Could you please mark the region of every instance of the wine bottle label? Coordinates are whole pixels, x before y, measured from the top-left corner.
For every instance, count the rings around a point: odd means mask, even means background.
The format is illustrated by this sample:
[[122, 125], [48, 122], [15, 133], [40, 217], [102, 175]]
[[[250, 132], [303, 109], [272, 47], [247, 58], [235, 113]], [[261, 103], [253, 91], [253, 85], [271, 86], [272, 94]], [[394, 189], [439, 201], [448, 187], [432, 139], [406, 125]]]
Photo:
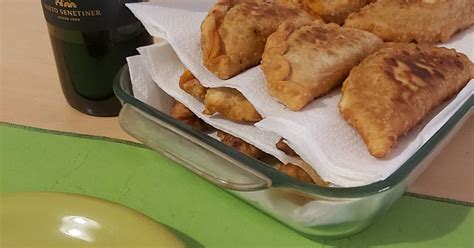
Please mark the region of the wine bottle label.
[[137, 21], [129, 10], [125, 5], [125, 3], [134, 2], [141, 2], [144, 0], [41, 0], [43, 10], [46, 21], [53, 25], [64, 29], [86, 31], [96, 31], [109, 29], [130, 24]]

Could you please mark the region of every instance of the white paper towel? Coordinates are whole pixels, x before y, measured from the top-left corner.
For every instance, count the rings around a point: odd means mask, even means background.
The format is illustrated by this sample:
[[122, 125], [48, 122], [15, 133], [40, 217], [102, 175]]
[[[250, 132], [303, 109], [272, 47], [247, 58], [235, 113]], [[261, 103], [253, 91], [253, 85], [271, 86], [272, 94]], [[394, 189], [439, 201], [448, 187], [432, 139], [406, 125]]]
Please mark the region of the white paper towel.
[[145, 67], [147, 67], [151, 77], [162, 90], [172, 97], [185, 105], [196, 115], [210, 125], [218, 129], [240, 138], [249, 143], [258, 147], [263, 151], [274, 156], [284, 163], [293, 163], [297, 164], [302, 161], [291, 157], [278, 150], [275, 145], [281, 137], [273, 132], [265, 131], [258, 128], [253, 125], [236, 123], [217, 116], [212, 117], [202, 114], [204, 109], [204, 105], [193, 97], [179, 88], [179, 78], [184, 70], [184, 67], [169, 44], [162, 42], [161, 43], [145, 47], [139, 48], [143, 61]]
[[[441, 107], [406, 136], [401, 138], [399, 142], [388, 158], [381, 160], [371, 156], [361, 138], [341, 117], [337, 107], [340, 97], [340, 90], [335, 90], [327, 96], [316, 100], [299, 112], [294, 112], [287, 109], [268, 94], [264, 77], [259, 67], [252, 68], [228, 80], [220, 80], [203, 66], [200, 45], [200, 24], [207, 13], [163, 7], [159, 4], [142, 3], [127, 5], [152, 35], [169, 41], [178, 57], [169, 56], [161, 58], [158, 49], [153, 58], [149, 57], [149, 64], [154, 63], [152, 74], [154, 80], [168, 93], [192, 108], [201, 104], [188, 96], [184, 97], [177, 84], [177, 79], [183, 68], [178, 59], [207, 87], [230, 87], [238, 89], [255, 107], [265, 119], [255, 125], [268, 134], [272, 134], [273, 139], [263, 140], [264, 136], [250, 141], [254, 134], [243, 138], [247, 133], [240, 125], [215, 117], [210, 118], [201, 114], [202, 107], [191, 109], [208, 123], [218, 120], [221, 128], [272, 154], [278, 151], [269, 152], [269, 149], [274, 148], [274, 141], [280, 136], [286, 138], [288, 143], [299, 155], [316, 169], [323, 179], [344, 187], [364, 185], [384, 179], [397, 169], [423, 144], [439, 129], [473, 92], [474, 85], [472, 81], [441, 111]], [[474, 29], [472, 28], [456, 36], [448, 46], [466, 54], [472, 59], [474, 58], [472, 43], [474, 39]], [[171, 82], [164, 87], [175, 87], [167, 89], [162, 87], [163, 81]]]
[[258, 104], [254, 103], [255, 108], [262, 116], [275, 115], [289, 111], [285, 107], [274, 100], [267, 92], [267, 88], [263, 74], [259, 67], [252, 68], [228, 80], [222, 80], [218, 78], [212, 73], [207, 70], [202, 64], [202, 54], [200, 46], [200, 26], [202, 21], [208, 12], [195, 12], [187, 10], [164, 7], [160, 4], [156, 3], [140, 3], [136, 4], [126, 4], [135, 15], [140, 20], [151, 35], [162, 38], [170, 43], [181, 61], [205, 87], [229, 87], [238, 89], [248, 99], [258, 101]]
[[[368, 218], [373, 211], [370, 209], [378, 209], [380, 204], [385, 202], [383, 199], [384, 195], [378, 195], [369, 202], [365, 201], [361, 201], [357, 198], [337, 201], [318, 199], [311, 201], [303, 202], [297, 195], [293, 198], [285, 192], [279, 191], [256, 191], [247, 193], [246, 197], [257, 202], [264, 202], [269, 208], [272, 211], [283, 216], [290, 214], [291, 218], [303, 226], [331, 225], [346, 221], [359, 221]], [[169, 113], [171, 106], [163, 103], [173, 103], [174, 99], [161, 90], [152, 79], [147, 69], [144, 69], [144, 60], [142, 54], [127, 58], [130, 73], [132, 86], [134, 91], [134, 97], [151, 106], [165, 113]], [[218, 139], [215, 132], [208, 134], [213, 138]], [[288, 198], [288, 201], [281, 202], [282, 197]]]
[[143, 58], [140, 54], [135, 56], [129, 57], [127, 59], [130, 75], [134, 97], [143, 102], [163, 112], [168, 113], [171, 109], [173, 105], [175, 100], [168, 95], [155, 83], [153, 81], [149, 73]]

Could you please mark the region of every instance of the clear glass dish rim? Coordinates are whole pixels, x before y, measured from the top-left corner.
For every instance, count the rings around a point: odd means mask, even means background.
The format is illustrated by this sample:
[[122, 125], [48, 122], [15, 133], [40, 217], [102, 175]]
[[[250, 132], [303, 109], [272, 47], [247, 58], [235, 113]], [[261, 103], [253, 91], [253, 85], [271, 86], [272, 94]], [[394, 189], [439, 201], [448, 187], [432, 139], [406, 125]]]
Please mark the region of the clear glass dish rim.
[[115, 94], [123, 104], [129, 104], [155, 118], [174, 126], [178, 127], [181, 131], [193, 136], [203, 142], [216, 148], [228, 156], [244, 164], [268, 177], [272, 182], [272, 187], [286, 187], [307, 193], [325, 197], [338, 198], [354, 198], [367, 196], [377, 194], [388, 190], [396, 186], [409, 176], [410, 174], [436, 146], [436, 145], [446, 137], [454, 127], [470, 110], [474, 105], [474, 97], [472, 94], [449, 120], [397, 170], [384, 180], [363, 186], [339, 188], [331, 187], [324, 187], [309, 183], [302, 182], [292, 178], [267, 165], [260, 161], [243, 155], [228, 147], [206, 134], [195, 130], [172, 118], [166, 114], [133, 97], [128, 66], [126, 63], [120, 70], [115, 78], [113, 88]]

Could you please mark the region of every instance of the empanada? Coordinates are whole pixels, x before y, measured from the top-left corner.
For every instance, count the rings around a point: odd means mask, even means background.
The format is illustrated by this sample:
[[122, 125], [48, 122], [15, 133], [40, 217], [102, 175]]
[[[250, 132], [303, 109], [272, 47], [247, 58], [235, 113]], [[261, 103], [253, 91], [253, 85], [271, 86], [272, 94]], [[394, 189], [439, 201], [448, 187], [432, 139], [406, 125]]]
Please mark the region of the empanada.
[[454, 34], [459, 31], [468, 27], [474, 23], [474, 0], [379, 0], [362, 9], [360, 12], [352, 14], [346, 19], [344, 26], [369, 31], [380, 37], [385, 41], [404, 42], [431, 43], [445, 42]]
[[224, 132], [219, 130], [216, 135], [221, 139], [221, 142], [227, 145], [236, 149], [242, 153], [247, 155], [248, 156], [258, 159], [264, 156], [266, 154], [265, 153], [256, 147], [252, 145], [247, 143], [241, 139], [233, 136]]
[[185, 123], [190, 126], [196, 129], [204, 132], [205, 131], [209, 131], [213, 129], [212, 127], [200, 119], [193, 113], [183, 104], [177, 101], [176, 101], [172, 108], [170, 112], [170, 116]]
[[370, 153], [377, 158], [382, 158], [386, 156], [399, 137], [405, 134], [419, 122], [435, 107], [443, 101], [450, 98], [461, 90], [474, 75], [474, 66], [465, 55], [458, 53], [452, 49], [412, 44], [388, 44], [388, 45], [374, 54], [368, 57], [358, 66], [351, 71], [342, 88], [342, 97], [339, 104], [340, 111], [344, 119], [357, 130], [366, 144]]
[[192, 73], [188, 70], [185, 70], [183, 74], [181, 76], [179, 81], [179, 85], [182, 90], [194, 97], [198, 100], [202, 102], [203, 102], [207, 91], [207, 88], [202, 85], [201, 84], [198, 79], [196, 79]]
[[374, 0], [301, 0], [303, 4], [313, 11], [317, 15], [321, 17], [325, 22], [331, 22], [339, 24], [343, 24], [348, 15], [354, 12], [356, 12], [369, 3]]
[[205, 107], [204, 114], [211, 115], [218, 112], [230, 120], [240, 122], [255, 122], [261, 120], [262, 118], [251, 103], [236, 89], [224, 87], [218, 88], [207, 88], [202, 85], [199, 80], [195, 78], [193, 74], [189, 70], [185, 70], [181, 77], [179, 82], [180, 88], [200, 101], [204, 103]]
[[276, 148], [283, 152], [287, 155], [293, 157], [297, 157], [299, 156], [288, 144], [283, 141], [285, 141], [282, 137], [276, 144]]
[[209, 12], [201, 26], [201, 44], [204, 65], [212, 72], [222, 79], [227, 79], [259, 63], [263, 52], [267, 37], [276, 30], [281, 23], [286, 20], [292, 21], [301, 18], [308, 18], [312, 19], [312, 17], [304, 11], [288, 5], [281, 5], [271, 0], [219, 0]]
[[258, 121], [262, 119], [261, 115], [257, 112], [253, 105], [236, 89], [224, 87], [218, 88], [209, 88], [205, 96], [204, 103], [205, 107], [204, 114], [211, 115], [217, 112], [221, 114], [228, 119], [233, 121], [240, 122], [254, 122]]
[[295, 178], [304, 182], [313, 183], [320, 186], [326, 186], [329, 184], [323, 180], [316, 172], [312, 167], [307, 164], [302, 165], [302, 167], [292, 164], [286, 164], [278, 163], [276, 167], [278, 170], [287, 175], [291, 177]]
[[353, 29], [343, 28], [335, 24], [325, 24], [321, 21], [308, 21], [304, 20], [295, 22], [285, 22], [268, 39], [262, 61], [262, 68], [266, 78], [270, 95], [275, 97], [290, 109], [296, 111], [300, 110], [315, 98], [324, 95], [343, 81], [351, 69], [367, 56], [377, 50], [383, 44], [382, 40], [369, 32]]
[[218, 137], [220, 138], [222, 143], [226, 145], [234, 148], [240, 152], [254, 158], [264, 160], [277, 160], [275, 167], [277, 169], [283, 173], [289, 176], [305, 182], [312, 183], [322, 186], [326, 186], [328, 185], [310, 165], [304, 162], [302, 163], [301, 167], [293, 164], [284, 164], [280, 162], [273, 157], [269, 156], [258, 148], [246, 142], [241, 139], [219, 130], [217, 133]]

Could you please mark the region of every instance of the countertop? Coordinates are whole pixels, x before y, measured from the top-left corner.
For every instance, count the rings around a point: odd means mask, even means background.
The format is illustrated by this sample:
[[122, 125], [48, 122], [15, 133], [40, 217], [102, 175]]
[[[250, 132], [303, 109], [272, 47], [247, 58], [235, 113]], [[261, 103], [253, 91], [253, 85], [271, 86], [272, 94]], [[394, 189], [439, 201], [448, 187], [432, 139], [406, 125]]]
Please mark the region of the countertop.
[[[115, 138], [132, 141], [136, 141], [121, 129], [116, 117], [102, 118], [88, 116], [80, 113], [69, 106], [64, 99], [60, 86], [46, 26], [41, 8], [40, 2], [28, 0], [17, 0], [15, 1], [1, 1], [1, 6], [0, 31], [1, 29], [0, 48], [1, 87], [0, 94], [0, 121], [47, 129]], [[411, 187], [409, 191], [437, 197], [446, 198], [470, 202], [474, 202], [474, 119], [472, 115], [452, 140], [434, 160], [425, 171]]]

